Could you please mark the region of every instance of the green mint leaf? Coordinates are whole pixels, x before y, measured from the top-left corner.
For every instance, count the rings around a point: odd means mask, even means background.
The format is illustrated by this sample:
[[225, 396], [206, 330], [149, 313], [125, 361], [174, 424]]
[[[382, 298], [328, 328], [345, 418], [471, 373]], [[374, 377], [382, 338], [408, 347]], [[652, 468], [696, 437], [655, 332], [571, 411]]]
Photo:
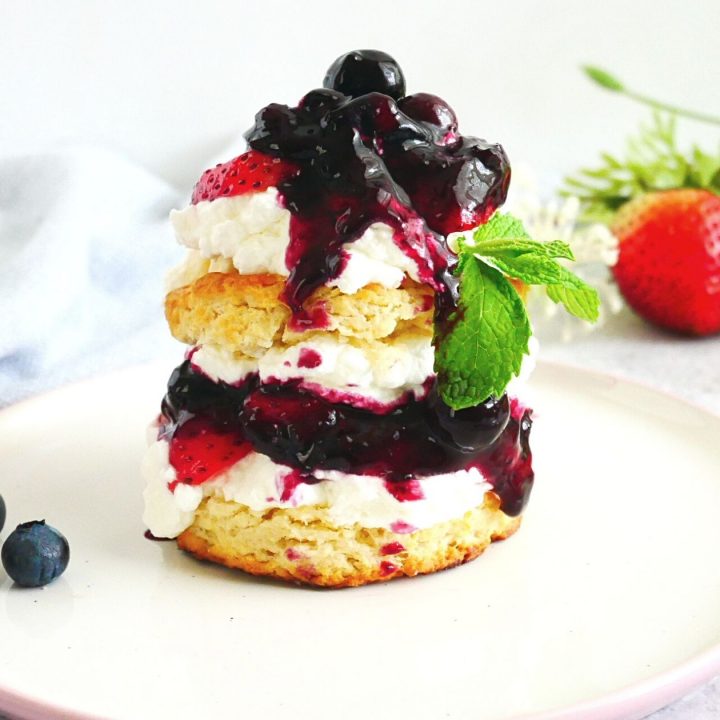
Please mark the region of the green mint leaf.
[[498, 232], [512, 233], [517, 237], [492, 237], [483, 225], [473, 236], [474, 244], [460, 241], [459, 248], [462, 254], [470, 253], [488, 262], [507, 275], [531, 285], [545, 285], [549, 296], [553, 301], [562, 303], [568, 312], [590, 322], [596, 322], [599, 312], [599, 297], [596, 291], [558, 262], [558, 258], [574, 260], [570, 246], [560, 241], [542, 243], [530, 239], [519, 221], [511, 216], [496, 213], [487, 225], [499, 218], [494, 225]]
[[547, 255], [552, 258], [560, 258], [574, 261], [575, 259], [574, 255], [569, 245], [561, 241], [551, 241], [549, 242], [543, 243], [543, 248]]
[[555, 258], [539, 253], [526, 253], [515, 257], [493, 256], [490, 260], [492, 264], [504, 273], [531, 285], [545, 285], [548, 295], [553, 301], [562, 303], [567, 311], [583, 320], [594, 322], [598, 319], [600, 301], [597, 292], [569, 270], [556, 262]]
[[621, 81], [606, 71], [595, 66], [586, 65], [582, 69], [589, 78], [602, 87], [608, 90], [616, 92], [622, 92], [626, 89]]
[[438, 375], [441, 396], [448, 405], [457, 410], [477, 405], [491, 395], [501, 396], [512, 377], [519, 372], [523, 355], [527, 353], [531, 329], [523, 302], [509, 281], [502, 273], [470, 255], [465, 255], [459, 260], [460, 294], [459, 308], [448, 320], [448, 331], [435, 337], [436, 349], [435, 368]]
[[518, 279], [529, 285], [546, 285], [561, 284], [563, 280], [563, 272], [568, 272], [551, 258], [527, 253], [514, 258], [496, 257], [491, 258], [490, 262], [505, 274]]
[[527, 352], [531, 330], [524, 303], [508, 278], [517, 278], [529, 284], [545, 285], [551, 298], [582, 319], [597, 320], [599, 304], [597, 292], [559, 263], [559, 259], [573, 260], [573, 255], [569, 245], [560, 241], [541, 243], [530, 238], [519, 220], [508, 214], [495, 213], [486, 224], [477, 229], [471, 240], [464, 236], [458, 238], [458, 264], [456, 272], [460, 279], [460, 295], [458, 308], [435, 333], [435, 369], [438, 376], [440, 395], [449, 406], [457, 410], [475, 406], [490, 396], [502, 394], [513, 376], [519, 373], [523, 357]]
[[560, 303], [572, 314], [582, 319], [593, 322], [597, 320], [599, 312], [599, 298], [596, 291], [582, 282], [582, 286], [573, 288], [566, 285], [556, 284], [547, 286], [546, 290], [548, 297], [556, 303]]
[[495, 240], [487, 240], [481, 243], [472, 244], [464, 243], [459, 244], [464, 252], [469, 252], [482, 257], [500, 257], [511, 258], [526, 255], [539, 256], [549, 258], [562, 258], [574, 261], [574, 256], [570, 247], [565, 242], [557, 241], [542, 243], [528, 239], [511, 239], [503, 238]]
[[503, 213], [495, 212], [485, 224], [478, 227], [475, 231], [473, 237], [475, 244], [480, 244], [490, 240], [506, 239], [530, 239], [521, 221], [508, 213]]
[[571, 249], [567, 244], [560, 241], [541, 243], [531, 239], [520, 220], [509, 213], [502, 213], [496, 212], [487, 222], [476, 229], [471, 242], [461, 235], [458, 242], [462, 252], [470, 252], [487, 257], [505, 253], [512, 255], [518, 255], [529, 252], [546, 254], [550, 257], [561, 257], [572, 260], [574, 259]]

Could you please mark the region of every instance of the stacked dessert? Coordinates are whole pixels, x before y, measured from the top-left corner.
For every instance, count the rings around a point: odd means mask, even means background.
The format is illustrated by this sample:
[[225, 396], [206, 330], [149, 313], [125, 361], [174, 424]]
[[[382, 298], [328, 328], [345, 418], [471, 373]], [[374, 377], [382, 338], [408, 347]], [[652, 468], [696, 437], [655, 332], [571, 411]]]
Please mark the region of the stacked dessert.
[[246, 136], [251, 150], [202, 174], [189, 207], [170, 216], [179, 241], [190, 249], [186, 261], [170, 274], [165, 310], [173, 336], [190, 346], [184, 362], [173, 372], [143, 469], [147, 479], [145, 521], [154, 537], [176, 537], [179, 546], [197, 556], [253, 573], [324, 586], [349, 586], [431, 572], [468, 561], [516, 530], [533, 482], [529, 445], [530, 415], [512, 387], [465, 405], [447, 404], [449, 381], [437, 360], [438, 346], [458, 321], [458, 261], [452, 235], [484, 224], [505, 198], [511, 170], [501, 146], [459, 134], [455, 114], [440, 98], [427, 94], [406, 95], [403, 73], [392, 57], [377, 51], [357, 51], [342, 56], [330, 67], [323, 88], [307, 93], [295, 108], [273, 103], [260, 111]]

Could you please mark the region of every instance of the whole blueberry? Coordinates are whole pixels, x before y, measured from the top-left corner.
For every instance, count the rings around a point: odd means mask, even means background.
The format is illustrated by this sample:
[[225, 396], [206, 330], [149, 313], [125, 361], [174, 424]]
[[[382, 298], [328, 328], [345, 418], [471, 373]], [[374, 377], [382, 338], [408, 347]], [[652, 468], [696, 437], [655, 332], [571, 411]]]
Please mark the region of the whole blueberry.
[[6, 508], [4, 500], [0, 494], [0, 532], [3, 529], [6, 518]]
[[347, 53], [339, 57], [330, 67], [325, 77], [323, 84], [325, 88], [333, 89], [354, 98], [373, 92], [383, 93], [397, 100], [405, 95], [405, 79], [398, 63], [389, 54], [376, 50], [355, 50]]
[[27, 587], [39, 587], [47, 584], [62, 574], [69, 563], [69, 546], [65, 537], [42, 520], [22, 523], [10, 534], [3, 545], [1, 555], [2, 563], [8, 575], [19, 585]]
[[507, 425], [510, 417], [510, 409], [507, 394], [498, 398], [491, 396], [476, 406], [460, 410], [454, 410], [445, 404], [434, 388], [428, 399], [428, 404], [433, 414], [432, 423], [440, 439], [465, 452], [477, 452], [492, 445], [499, 437]]
[[345, 95], [332, 89], [320, 88], [308, 92], [300, 101], [299, 108], [303, 110], [309, 115], [316, 117], [321, 117], [329, 111], [337, 108], [347, 101], [348, 99]]
[[401, 111], [415, 120], [423, 122], [436, 127], [445, 133], [457, 131], [457, 118], [452, 108], [443, 100], [439, 97], [428, 93], [417, 93], [403, 98], [398, 102], [398, 106]]
[[397, 105], [391, 97], [385, 94], [376, 92], [371, 92], [350, 101], [328, 118], [329, 123], [333, 124], [335, 128], [352, 127], [367, 135], [382, 134], [390, 133], [399, 128], [401, 118], [399, 117]]

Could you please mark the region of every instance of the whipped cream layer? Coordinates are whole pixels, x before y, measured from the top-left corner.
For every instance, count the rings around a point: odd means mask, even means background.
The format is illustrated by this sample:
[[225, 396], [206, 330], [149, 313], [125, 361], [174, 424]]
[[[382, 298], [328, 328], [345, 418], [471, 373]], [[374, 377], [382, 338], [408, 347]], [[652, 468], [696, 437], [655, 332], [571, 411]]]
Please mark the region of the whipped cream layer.
[[[289, 276], [285, 258], [290, 239], [290, 212], [280, 204], [277, 188], [271, 187], [264, 191], [205, 201], [171, 212], [170, 219], [179, 243], [194, 251], [180, 267], [171, 272], [168, 282], [169, 290], [191, 282], [205, 273], [214, 271], [225, 272], [233, 267], [241, 274], [269, 273]], [[406, 276], [418, 282], [418, 269], [416, 263], [399, 248], [393, 238], [393, 229], [385, 223], [374, 223], [355, 241], [342, 246], [346, 262], [342, 272], [327, 284], [347, 294], [353, 294], [363, 287], [373, 283], [392, 288], [398, 287]], [[216, 263], [213, 271], [201, 260], [210, 260]]]
[[326, 333], [292, 346], [273, 346], [260, 359], [240, 358], [219, 348], [202, 345], [191, 352], [191, 364], [214, 381], [237, 384], [251, 373], [258, 373], [262, 383], [299, 380], [301, 386], [329, 400], [373, 407], [391, 405], [411, 393], [420, 400], [426, 393], [426, 381], [433, 376], [434, 353], [430, 337], [422, 335], [398, 338], [369, 344], [355, 345], [340, 337]]
[[416, 479], [421, 499], [399, 501], [387, 488], [381, 477], [317, 470], [312, 473], [319, 482], [312, 484], [286, 482], [293, 474], [292, 468], [275, 463], [263, 454], [252, 452], [227, 470], [208, 482], [195, 486], [178, 484], [173, 493], [167, 486], [177, 478], [169, 460], [169, 443], [163, 439], [153, 441], [146, 452], [142, 470], [147, 484], [144, 494], [145, 506], [143, 521], [155, 537], [174, 538], [191, 525], [197, 508], [205, 497], [216, 495], [259, 511], [271, 508], [293, 508], [305, 505], [326, 506], [330, 520], [338, 526], [382, 527], [398, 532], [410, 532], [463, 516], [468, 511], [482, 504], [485, 494], [492, 487], [476, 468]]
[[[300, 386], [332, 401], [340, 401], [355, 405], [375, 407], [392, 405], [411, 393], [417, 400], [425, 396], [428, 380], [434, 377], [434, 350], [430, 336], [411, 336], [357, 346], [340, 337], [328, 335], [317, 335], [310, 340], [289, 346], [273, 346], [260, 358], [238, 357], [232, 353], [213, 346], [200, 346], [189, 352], [193, 366], [215, 382], [221, 381], [231, 385], [237, 385], [250, 374], [257, 373], [262, 383], [273, 382], [300, 381]], [[525, 392], [525, 386], [536, 364], [539, 345], [535, 337], [530, 337], [529, 354], [524, 356], [520, 372], [508, 385], [507, 392], [511, 397]]]

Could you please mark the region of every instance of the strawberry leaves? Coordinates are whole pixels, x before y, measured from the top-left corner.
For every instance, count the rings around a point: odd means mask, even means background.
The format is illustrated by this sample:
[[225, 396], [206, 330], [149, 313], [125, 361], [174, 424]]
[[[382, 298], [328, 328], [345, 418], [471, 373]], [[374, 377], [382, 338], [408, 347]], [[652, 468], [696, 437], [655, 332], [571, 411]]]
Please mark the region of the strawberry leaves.
[[595, 168], [580, 170], [576, 176], [566, 178], [564, 194], [577, 196], [583, 205], [586, 219], [608, 222], [621, 206], [633, 198], [645, 193], [680, 188], [706, 189], [720, 195], [720, 151], [716, 156], [706, 153], [696, 146], [687, 155], [678, 149], [676, 138], [676, 118], [671, 115], [666, 116], [656, 113], [651, 126], [642, 126], [639, 134], [628, 141], [625, 158], [618, 158], [607, 153], [601, 154], [602, 164]]
[[566, 178], [563, 194], [577, 196], [582, 203], [585, 220], [609, 222], [620, 207], [633, 198], [646, 193], [681, 188], [705, 189], [720, 196], [720, 150], [715, 154], [707, 153], [695, 145], [686, 153], [678, 148], [676, 137], [676, 117], [683, 117], [720, 126], [720, 117], [679, 107], [645, 96], [630, 89], [615, 76], [596, 66], [584, 66], [583, 70], [589, 79], [604, 89], [653, 108], [654, 112], [652, 124], [643, 126], [635, 137], [629, 139], [624, 157], [617, 157], [608, 153], [601, 153], [601, 163], [597, 167], [581, 169], [576, 175]]

